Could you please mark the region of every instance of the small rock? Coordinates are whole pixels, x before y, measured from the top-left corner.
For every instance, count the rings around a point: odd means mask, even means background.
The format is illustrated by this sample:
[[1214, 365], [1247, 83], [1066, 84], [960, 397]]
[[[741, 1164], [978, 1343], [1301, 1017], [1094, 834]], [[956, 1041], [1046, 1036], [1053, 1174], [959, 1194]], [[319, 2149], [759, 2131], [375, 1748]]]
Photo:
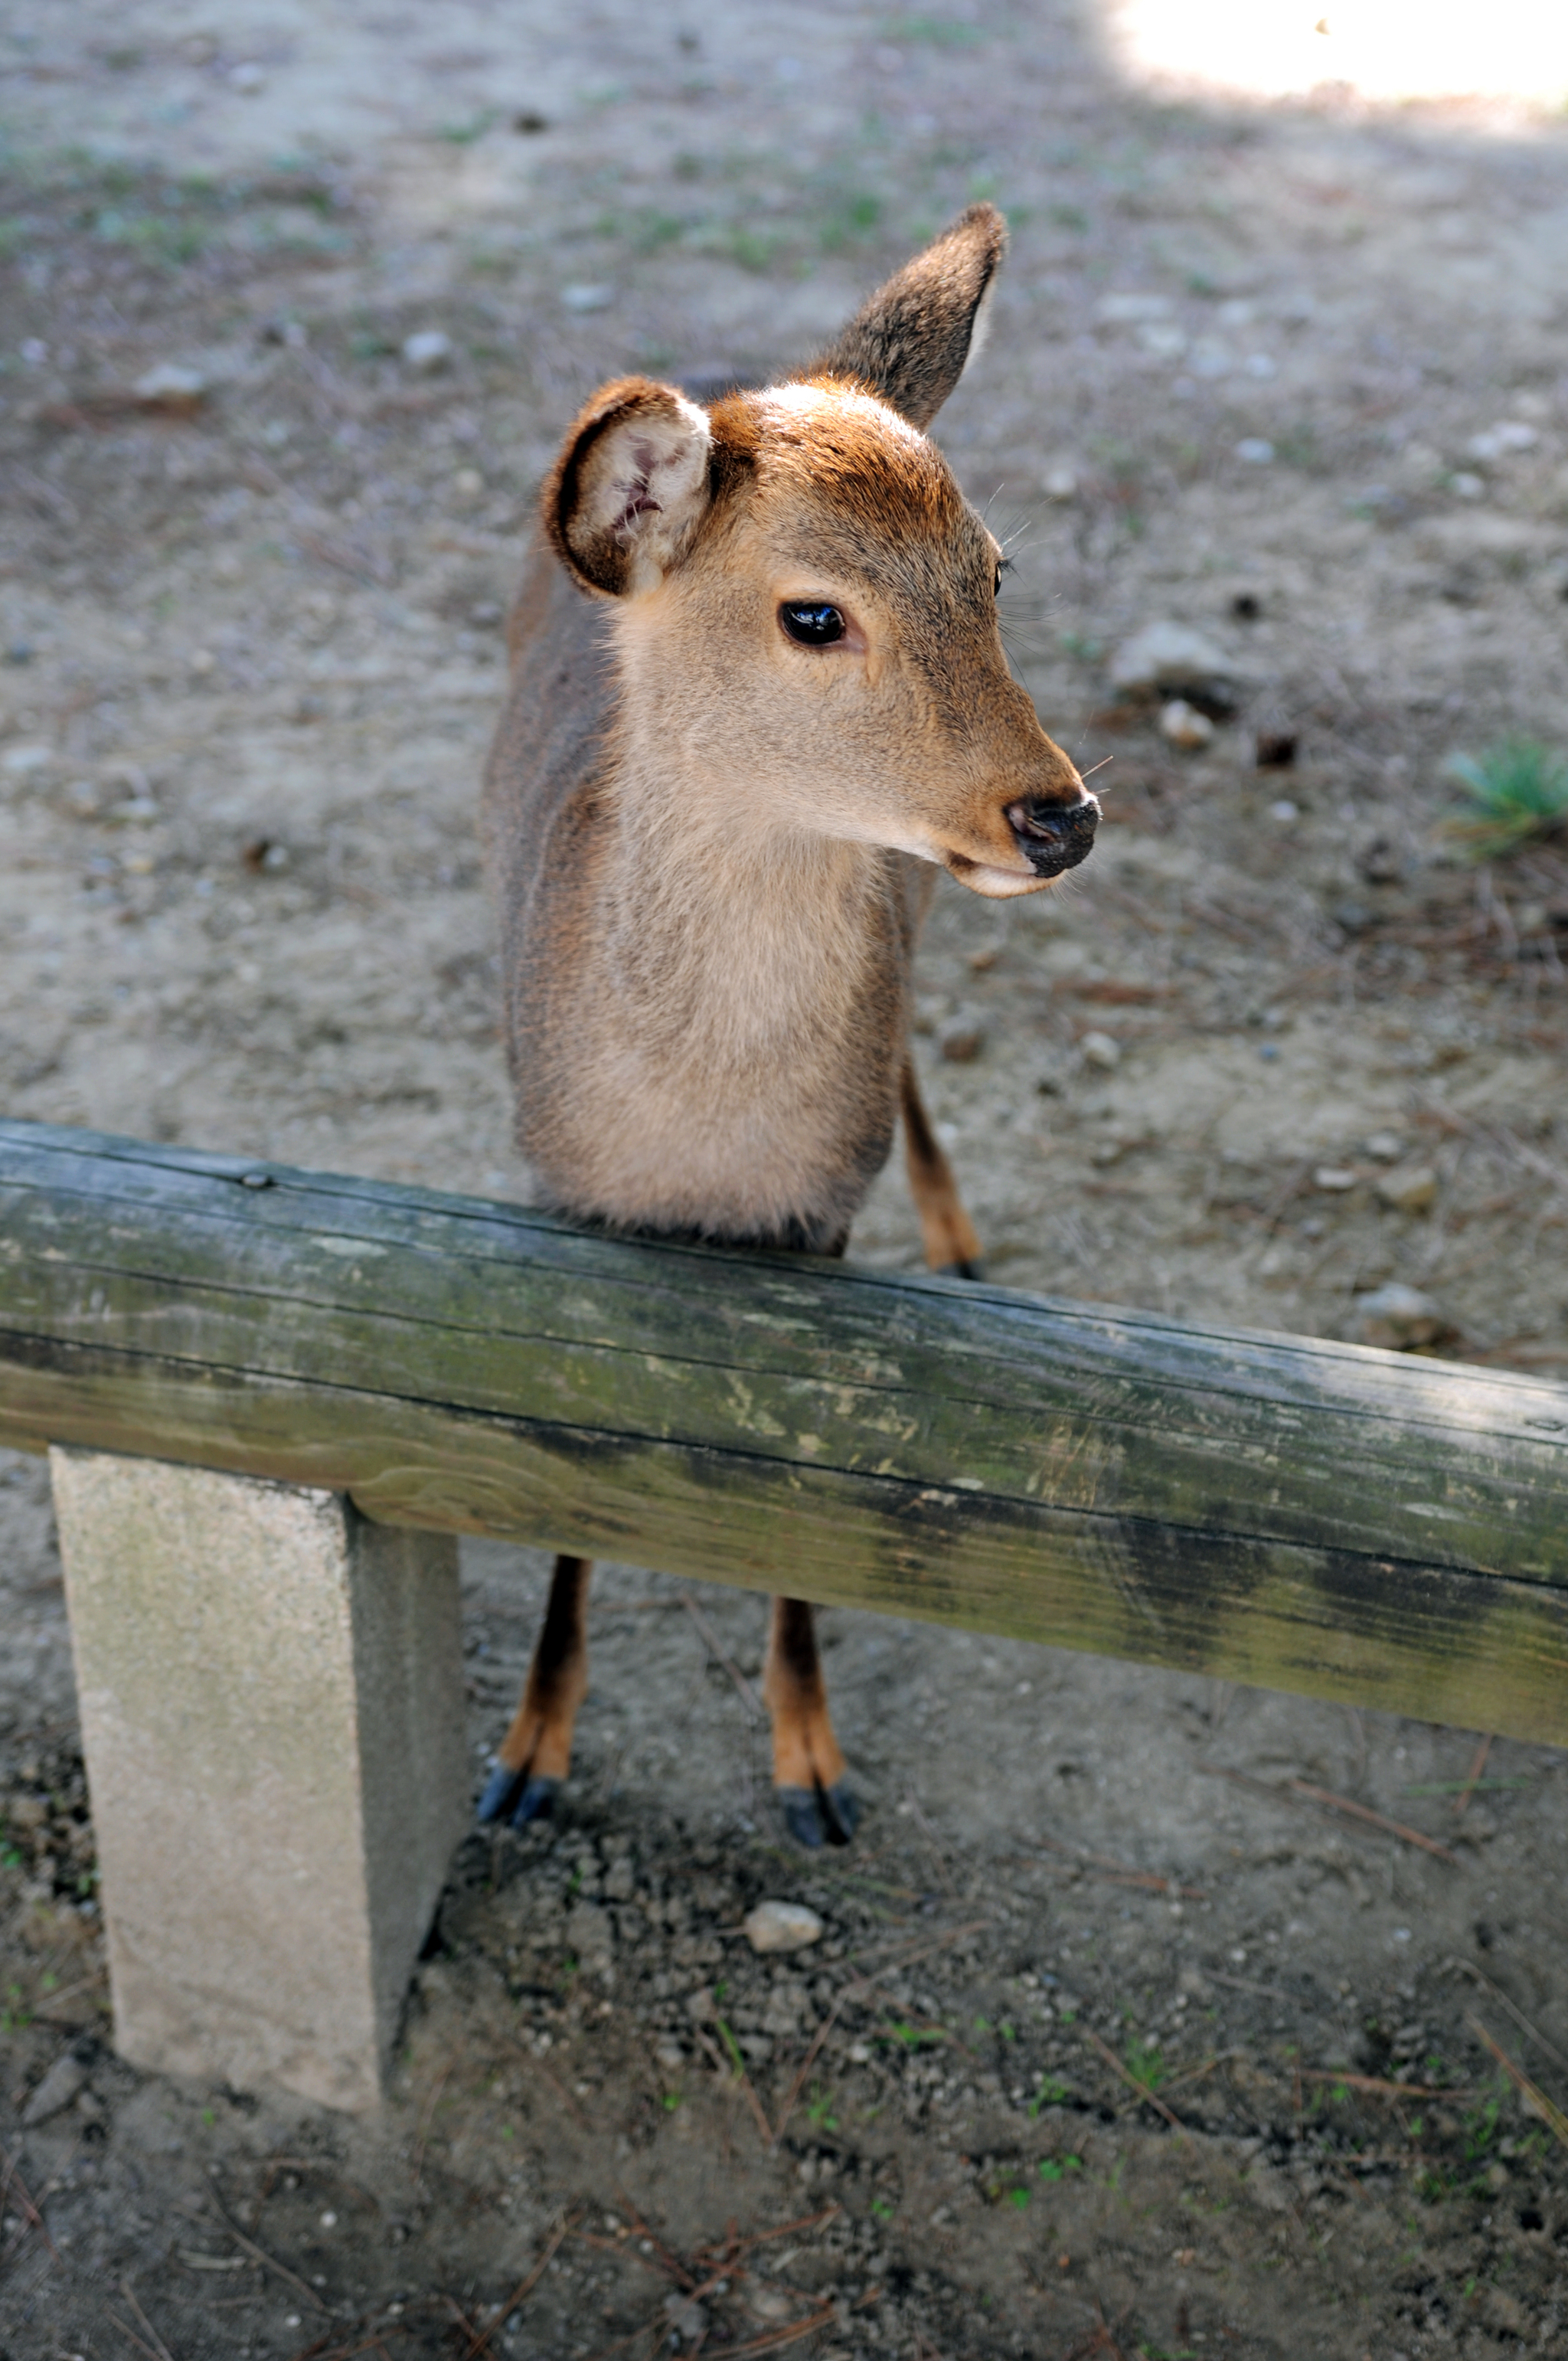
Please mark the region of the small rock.
[[609, 309], [616, 300], [616, 290], [609, 284], [572, 283], [562, 288], [560, 297], [564, 308], [576, 314], [587, 314]]
[[939, 1046], [941, 1056], [949, 1062], [963, 1063], [972, 1062], [979, 1057], [987, 1039], [983, 1026], [974, 1018], [962, 1017], [955, 1020], [940, 1034]]
[[1053, 467], [1047, 470], [1042, 478], [1042, 489], [1046, 498], [1053, 501], [1065, 502], [1076, 498], [1079, 489], [1079, 480], [1076, 471], [1066, 464]]
[[1401, 1282], [1388, 1282], [1363, 1299], [1360, 1307], [1361, 1339], [1368, 1345], [1404, 1352], [1443, 1340], [1454, 1332], [1431, 1297]]
[[74, 2047], [56, 2059], [32, 2094], [22, 2114], [22, 2123], [27, 2129], [43, 2124], [75, 2102], [86, 2082], [92, 2059], [79, 2056]]
[[228, 78], [231, 87], [243, 94], [257, 95], [267, 87], [267, 76], [263, 67], [252, 61], [236, 64], [229, 72]]
[[1250, 465], [1266, 466], [1271, 464], [1276, 456], [1275, 448], [1271, 442], [1260, 437], [1245, 437], [1234, 445], [1234, 455], [1238, 460]]
[[1271, 817], [1282, 826], [1291, 826], [1300, 816], [1299, 807], [1291, 798], [1279, 798], [1269, 807]]
[[703, 2305], [680, 2290], [665, 2298], [663, 2310], [671, 2329], [683, 2343], [695, 2345], [705, 2335], [707, 2326], [707, 2312]]
[[485, 488], [483, 476], [476, 468], [465, 467], [457, 471], [453, 478], [452, 489], [455, 498], [466, 503], [477, 500], [482, 494]]
[[418, 374], [433, 374], [445, 368], [452, 360], [454, 348], [450, 337], [439, 329], [429, 329], [412, 333], [404, 339], [400, 350], [404, 365]]
[[149, 369], [134, 382], [132, 390], [138, 401], [152, 404], [196, 405], [203, 399], [208, 390], [207, 381], [199, 370], [176, 363], [161, 363]]
[[1373, 836], [1356, 854], [1356, 868], [1365, 881], [1372, 884], [1390, 884], [1398, 882], [1404, 873], [1406, 863], [1399, 846], [1386, 834]]
[[1102, 1031], [1091, 1030], [1082, 1037], [1080, 1046], [1085, 1063], [1100, 1071], [1108, 1072], [1114, 1071], [1120, 1065], [1122, 1055], [1121, 1046], [1114, 1038]]
[[817, 1943], [824, 1933], [823, 1922], [816, 1913], [804, 1905], [770, 1899], [758, 1905], [744, 1921], [742, 1930], [754, 1951], [761, 1953], [793, 1951]]
[[1314, 1188], [1324, 1192], [1343, 1192], [1354, 1187], [1357, 1177], [1354, 1171], [1348, 1168], [1324, 1165], [1316, 1169], [1312, 1176]]
[[1195, 750], [1208, 744], [1213, 737], [1213, 725], [1207, 716], [1184, 699], [1178, 697], [1168, 702], [1161, 710], [1158, 724], [1161, 734], [1171, 743], [1184, 750]]
[[1375, 1160], [1383, 1163], [1396, 1163], [1403, 1150], [1403, 1143], [1398, 1135], [1388, 1130], [1380, 1130], [1367, 1137], [1364, 1144], [1365, 1153]]
[[1095, 306], [1095, 316], [1098, 321], [1113, 324], [1131, 324], [1168, 318], [1175, 307], [1170, 296], [1144, 292], [1110, 292], [1100, 298]]
[[748, 2308], [754, 2317], [765, 2323], [777, 2323], [794, 2318], [796, 2308], [795, 2300], [789, 2292], [782, 2288], [761, 2285], [751, 2290], [747, 2297]]
[[1425, 1213], [1435, 1202], [1438, 1185], [1437, 1174], [1431, 1167], [1411, 1165], [1395, 1168], [1380, 1177], [1376, 1185], [1378, 1196], [1389, 1208], [1409, 1213]]
[[1450, 488], [1458, 498], [1468, 500], [1478, 500], [1484, 497], [1486, 488], [1484, 478], [1467, 471], [1458, 471], [1450, 478]]
[[1499, 422], [1488, 430], [1471, 438], [1466, 446], [1468, 456], [1486, 462], [1493, 461], [1503, 456], [1534, 448], [1540, 438], [1537, 430], [1524, 422], [1509, 420]]
[[1110, 685], [1119, 697], [1149, 700], [1179, 697], [1210, 715], [1222, 714], [1234, 709], [1238, 684], [1237, 667], [1203, 633], [1175, 620], [1158, 620], [1141, 628], [1117, 649], [1107, 670]]
[[9, 748], [0, 759], [0, 769], [12, 777], [27, 776], [49, 767], [55, 758], [49, 748], [34, 744], [25, 744]]

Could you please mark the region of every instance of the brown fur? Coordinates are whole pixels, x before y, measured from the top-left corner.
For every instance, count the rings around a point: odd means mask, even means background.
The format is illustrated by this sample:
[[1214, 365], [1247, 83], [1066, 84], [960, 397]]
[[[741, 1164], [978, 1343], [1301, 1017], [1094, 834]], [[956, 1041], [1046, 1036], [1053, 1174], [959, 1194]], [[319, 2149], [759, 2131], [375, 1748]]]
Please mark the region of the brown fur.
[[[674, 388], [631, 378], [604, 388], [580, 413], [541, 493], [541, 534], [511, 621], [511, 685], [487, 774], [484, 832], [500, 910], [507, 1028], [521, 1146], [549, 1202], [631, 1230], [835, 1253], [888, 1151], [901, 1100], [927, 1252], [939, 1267], [972, 1268], [979, 1247], [916, 1094], [905, 1044], [914, 941], [938, 863], [984, 895], [1034, 891], [1046, 881], [1036, 820], [1078, 832], [1058, 866], [1082, 856], [1096, 807], [1007, 670], [994, 616], [998, 548], [923, 427], [960, 375], [1004, 236], [993, 208], [976, 207], [880, 292], [804, 380], [696, 407]], [[769, 1680], [780, 1784], [833, 1785], [841, 1773], [805, 1609], [776, 1616]], [[841, 645], [803, 649], [779, 620], [789, 601], [828, 602], [847, 620]]]

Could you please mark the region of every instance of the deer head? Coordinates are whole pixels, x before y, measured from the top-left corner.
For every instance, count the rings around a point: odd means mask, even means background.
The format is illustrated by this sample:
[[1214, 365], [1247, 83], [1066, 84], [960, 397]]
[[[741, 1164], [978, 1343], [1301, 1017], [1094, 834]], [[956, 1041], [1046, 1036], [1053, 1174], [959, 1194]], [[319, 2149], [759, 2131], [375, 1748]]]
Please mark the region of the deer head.
[[543, 521], [558, 555], [586, 590], [612, 603], [621, 684], [620, 743], [629, 775], [654, 780], [733, 837], [786, 832], [899, 849], [940, 864], [972, 890], [997, 898], [1036, 890], [1089, 852], [1100, 809], [1008, 671], [996, 620], [1003, 553], [925, 431], [971, 358], [1006, 233], [994, 207], [976, 205], [872, 298], [832, 346], [795, 380], [700, 406], [674, 387], [634, 377], [603, 387], [576, 419], [542, 494]]

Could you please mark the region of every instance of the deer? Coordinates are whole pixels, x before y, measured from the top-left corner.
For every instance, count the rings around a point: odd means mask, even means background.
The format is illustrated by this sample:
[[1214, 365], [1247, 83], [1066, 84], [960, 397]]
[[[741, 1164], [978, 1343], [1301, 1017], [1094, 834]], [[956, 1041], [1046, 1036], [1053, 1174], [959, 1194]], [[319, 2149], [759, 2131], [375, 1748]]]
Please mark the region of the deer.
[[[539, 495], [538, 529], [508, 625], [510, 683], [485, 774], [481, 833], [499, 922], [504, 1026], [520, 1146], [542, 1205], [615, 1233], [838, 1257], [901, 1120], [926, 1262], [938, 1274], [979, 1278], [981, 1247], [918, 1090], [909, 1041], [915, 943], [939, 870], [992, 900], [1042, 891], [1090, 852], [1100, 807], [1010, 672], [997, 625], [1003, 554], [927, 431], [977, 349], [1007, 232], [995, 207], [975, 204], [871, 297], [827, 351], [789, 380], [709, 396], [636, 375], [602, 385], [574, 420]], [[478, 1805], [479, 1820], [521, 1827], [554, 1810], [587, 1680], [588, 1560], [559, 1555], [526, 1685]], [[772, 1726], [773, 1787], [786, 1829], [806, 1848], [849, 1842], [860, 1814], [829, 1711], [810, 1603], [773, 1599], [762, 1687]]]

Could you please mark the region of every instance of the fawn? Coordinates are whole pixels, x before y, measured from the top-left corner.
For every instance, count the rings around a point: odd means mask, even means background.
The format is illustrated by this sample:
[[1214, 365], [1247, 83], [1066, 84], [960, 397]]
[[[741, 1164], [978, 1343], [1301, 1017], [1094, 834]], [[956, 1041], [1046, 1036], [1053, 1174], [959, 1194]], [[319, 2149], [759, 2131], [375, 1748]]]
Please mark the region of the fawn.
[[[919, 1097], [907, 1039], [913, 946], [938, 866], [991, 898], [1036, 892], [1090, 851], [1100, 808], [1009, 673], [996, 624], [1002, 553], [925, 430], [963, 372], [1006, 238], [1001, 214], [977, 204], [871, 298], [830, 349], [794, 380], [700, 404], [674, 387], [633, 376], [602, 387], [573, 423], [540, 497], [541, 534], [510, 621], [510, 690], [487, 770], [483, 831], [500, 915], [507, 1032], [521, 1145], [548, 1203], [626, 1231], [838, 1256], [903, 1113], [910, 1180], [932, 1268], [978, 1277], [978, 1243]], [[809, 1604], [775, 1598], [763, 1690], [773, 1723], [774, 1780], [787, 1827], [806, 1845], [848, 1841], [858, 1814], [829, 1717]], [[519, 1826], [553, 1808], [587, 1681], [587, 1560], [561, 1556], [523, 1697], [478, 1810]]]

